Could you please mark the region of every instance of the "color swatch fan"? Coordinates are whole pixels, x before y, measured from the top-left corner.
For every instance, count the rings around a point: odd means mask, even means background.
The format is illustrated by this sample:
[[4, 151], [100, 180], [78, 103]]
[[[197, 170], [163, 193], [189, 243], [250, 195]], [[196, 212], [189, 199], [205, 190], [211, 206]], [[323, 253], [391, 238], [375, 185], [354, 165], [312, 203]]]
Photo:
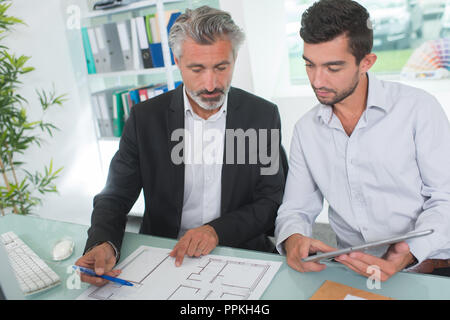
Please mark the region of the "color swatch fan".
[[419, 78], [440, 79], [450, 77], [450, 38], [442, 38], [444, 39], [431, 40], [424, 43], [413, 52], [402, 71], [402, 77], [411, 78], [415, 79]]

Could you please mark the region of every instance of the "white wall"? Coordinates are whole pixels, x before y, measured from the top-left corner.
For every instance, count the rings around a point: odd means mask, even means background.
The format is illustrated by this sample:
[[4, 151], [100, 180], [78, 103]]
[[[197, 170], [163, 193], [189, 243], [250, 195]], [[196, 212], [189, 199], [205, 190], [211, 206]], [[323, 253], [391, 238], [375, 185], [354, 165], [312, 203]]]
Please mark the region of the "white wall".
[[[234, 74], [232, 82], [232, 86], [237, 87], [250, 92], [253, 92], [254, 88], [251, 65], [251, 61], [249, 51], [248, 38], [242, 46], [239, 51], [235, 67]], [[243, 7], [244, 1], [240, 0], [220, 0], [219, 3], [221, 9], [228, 12], [232, 13], [232, 17], [235, 23], [244, 30], [246, 29], [246, 24], [244, 15], [244, 11]]]
[[[287, 69], [287, 51], [284, 38], [285, 30], [284, 22], [285, 18], [284, 7], [284, 1], [262, 0], [247, 0], [243, 2], [243, 14], [245, 18], [245, 30], [249, 49], [251, 72], [247, 76], [253, 77], [254, 89], [254, 93], [270, 100], [277, 95], [277, 88], [284, 85], [288, 78], [285, 73]], [[233, 16], [236, 13], [232, 12]]]

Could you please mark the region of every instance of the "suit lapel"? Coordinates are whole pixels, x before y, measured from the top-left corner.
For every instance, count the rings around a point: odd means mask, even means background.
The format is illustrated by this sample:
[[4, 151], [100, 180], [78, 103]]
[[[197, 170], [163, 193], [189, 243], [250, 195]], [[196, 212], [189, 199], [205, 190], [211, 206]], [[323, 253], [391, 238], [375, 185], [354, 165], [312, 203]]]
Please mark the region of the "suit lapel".
[[[236, 176], [237, 170], [235, 165], [226, 163], [227, 155], [227, 135], [225, 131], [224, 155], [223, 159], [221, 189], [222, 187], [221, 196], [221, 215], [226, 210], [230, 201], [232, 194], [233, 187]], [[227, 111], [226, 120], [226, 129], [231, 129], [233, 130], [243, 126], [240, 125], [239, 108], [239, 100], [232, 87], [229, 92], [228, 99]], [[235, 147], [235, 143], [231, 144]], [[236, 151], [235, 154], [236, 157]]]
[[171, 138], [173, 132], [178, 129], [185, 129], [184, 115], [183, 85], [180, 85], [174, 92], [171, 103], [168, 109], [167, 125], [168, 133], [169, 158], [171, 159], [170, 164], [173, 174], [173, 180], [175, 205], [177, 209], [177, 228], [179, 228], [181, 221], [181, 215], [183, 206], [184, 190], [184, 174], [185, 166], [183, 161], [181, 164], [175, 164], [171, 157], [172, 151], [181, 141], [172, 141]]

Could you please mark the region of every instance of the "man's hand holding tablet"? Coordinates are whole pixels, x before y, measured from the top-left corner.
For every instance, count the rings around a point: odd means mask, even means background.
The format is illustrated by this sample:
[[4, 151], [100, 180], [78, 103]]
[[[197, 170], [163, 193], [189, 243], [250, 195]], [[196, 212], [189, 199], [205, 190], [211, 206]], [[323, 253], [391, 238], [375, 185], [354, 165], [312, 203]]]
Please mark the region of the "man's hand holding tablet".
[[312, 253], [323, 252], [332, 252], [338, 249], [329, 246], [322, 242], [321, 241], [304, 236], [297, 233], [292, 235], [286, 239], [284, 243], [284, 247], [286, 252], [286, 257], [288, 265], [294, 269], [300, 272], [316, 272], [324, 270], [326, 267], [326, 265], [315, 262], [306, 262], [302, 260]]
[[[424, 236], [431, 234], [434, 230], [430, 230], [411, 232], [407, 234], [373, 242], [358, 246], [339, 250], [331, 247], [320, 241], [297, 234], [292, 235], [284, 242], [288, 265], [299, 272], [320, 271], [326, 268], [326, 265], [318, 263], [320, 260], [334, 258], [336, 262], [340, 262], [359, 274], [369, 277], [373, 274], [367, 272], [371, 266], [377, 266], [380, 271], [380, 280], [385, 281], [397, 272], [402, 270], [413, 262], [415, 258], [410, 251], [409, 247], [405, 240], [412, 238]], [[381, 258], [364, 253], [360, 251], [370, 248], [390, 244], [389, 248], [383, 257]], [[323, 252], [316, 255], [308, 256], [310, 253]]]

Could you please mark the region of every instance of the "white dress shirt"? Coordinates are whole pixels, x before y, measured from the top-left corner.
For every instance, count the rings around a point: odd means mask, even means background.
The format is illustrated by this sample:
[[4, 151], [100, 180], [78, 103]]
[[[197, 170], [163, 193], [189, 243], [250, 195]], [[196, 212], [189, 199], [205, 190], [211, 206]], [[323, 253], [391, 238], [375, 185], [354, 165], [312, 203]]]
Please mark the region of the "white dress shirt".
[[[421, 262], [426, 258], [450, 259], [450, 127], [448, 119], [441, 106], [434, 97], [422, 90], [397, 83], [380, 80], [368, 73], [369, 83], [367, 106], [350, 138], [345, 132], [339, 119], [334, 114], [331, 106], [318, 104], [296, 123], [290, 153], [289, 170], [283, 202], [279, 209], [276, 224], [277, 250], [284, 254], [282, 242], [292, 234], [297, 233], [311, 237], [313, 223], [322, 209], [324, 197], [329, 203], [329, 222], [336, 234], [339, 248], [361, 244], [416, 230], [434, 229], [434, 234], [423, 237], [407, 240], [413, 255]], [[386, 250], [387, 246], [367, 252], [380, 257]]]
[[206, 120], [201, 118], [193, 111], [185, 90], [183, 88], [184, 98], [185, 120], [185, 143], [184, 147], [185, 155], [185, 173], [184, 198], [180, 231], [177, 237], [181, 237], [190, 229], [195, 228], [220, 217], [221, 199], [221, 182], [225, 132], [226, 124], [227, 98], [219, 111]]

